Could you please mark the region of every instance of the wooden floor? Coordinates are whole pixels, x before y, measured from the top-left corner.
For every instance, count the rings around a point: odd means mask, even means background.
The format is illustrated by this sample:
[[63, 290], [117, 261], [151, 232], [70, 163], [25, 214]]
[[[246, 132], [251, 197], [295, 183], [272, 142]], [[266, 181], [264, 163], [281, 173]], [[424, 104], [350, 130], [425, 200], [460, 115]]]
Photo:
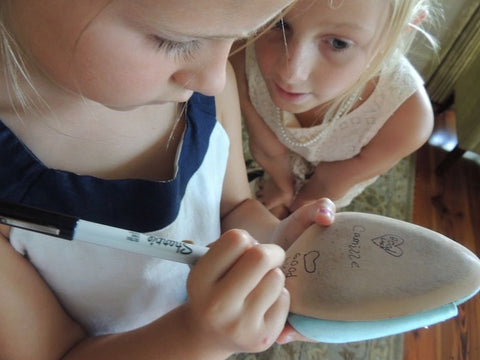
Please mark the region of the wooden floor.
[[[459, 242], [480, 256], [480, 165], [474, 161], [461, 158], [441, 175], [437, 175], [435, 171], [438, 165], [444, 158], [447, 153], [443, 149], [427, 144], [417, 152], [416, 184], [413, 217], [413, 222], [441, 233]], [[473, 299], [459, 307], [459, 316], [446, 322], [405, 334], [404, 360], [480, 360], [480, 294]]]

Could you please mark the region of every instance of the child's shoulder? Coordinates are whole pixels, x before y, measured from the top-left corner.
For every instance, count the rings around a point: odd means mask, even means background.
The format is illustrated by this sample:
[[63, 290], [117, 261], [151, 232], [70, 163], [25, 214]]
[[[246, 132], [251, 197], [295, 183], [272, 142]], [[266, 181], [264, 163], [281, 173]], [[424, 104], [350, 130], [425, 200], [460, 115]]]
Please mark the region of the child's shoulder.
[[385, 65], [381, 73], [381, 78], [387, 79], [391, 82], [403, 84], [404, 86], [419, 87], [423, 87], [424, 81], [422, 77], [418, 71], [409, 59], [404, 55], [399, 55], [394, 57], [389, 61]]
[[392, 110], [404, 103], [410, 96], [424, 88], [424, 82], [421, 76], [412, 64], [405, 56], [401, 55], [399, 58], [393, 59], [383, 67], [377, 79], [373, 81], [374, 86], [371, 95], [375, 100], [375, 103], [388, 111]]

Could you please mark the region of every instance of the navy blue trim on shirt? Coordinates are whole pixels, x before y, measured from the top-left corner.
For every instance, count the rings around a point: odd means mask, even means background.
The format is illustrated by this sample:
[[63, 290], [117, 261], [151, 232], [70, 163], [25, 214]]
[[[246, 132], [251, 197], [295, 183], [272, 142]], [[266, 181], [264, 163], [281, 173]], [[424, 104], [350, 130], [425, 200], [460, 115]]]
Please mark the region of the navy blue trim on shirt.
[[179, 157], [177, 173], [173, 180], [159, 182], [136, 179], [114, 180], [106, 180], [91, 176], [83, 176], [60, 170], [50, 169], [40, 162], [0, 120], [0, 198], [10, 201], [30, 205], [79, 217], [88, 220], [141, 232], [147, 232], [160, 229], [170, 224], [176, 219], [188, 182], [201, 165], [209, 146], [210, 136], [216, 124], [215, 98], [195, 93], [188, 102], [186, 113], [186, 127]]

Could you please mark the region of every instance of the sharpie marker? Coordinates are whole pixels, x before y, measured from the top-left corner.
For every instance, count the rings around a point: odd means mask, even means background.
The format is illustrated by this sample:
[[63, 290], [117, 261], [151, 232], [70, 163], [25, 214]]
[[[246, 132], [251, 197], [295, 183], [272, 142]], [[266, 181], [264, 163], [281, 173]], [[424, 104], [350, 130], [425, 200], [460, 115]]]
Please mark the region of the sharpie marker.
[[44, 234], [71, 241], [80, 241], [160, 258], [187, 264], [193, 264], [208, 251], [207, 247], [200, 246], [178, 241], [96, 223], [74, 217], [28, 206], [6, 202], [0, 200], [0, 223]]

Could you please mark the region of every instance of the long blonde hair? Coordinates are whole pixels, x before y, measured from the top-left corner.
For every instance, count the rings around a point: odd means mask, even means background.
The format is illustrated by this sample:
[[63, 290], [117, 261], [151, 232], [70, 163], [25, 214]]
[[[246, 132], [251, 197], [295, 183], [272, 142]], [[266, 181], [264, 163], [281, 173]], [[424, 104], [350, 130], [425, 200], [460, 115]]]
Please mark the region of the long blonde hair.
[[[49, 109], [49, 106], [34, 86], [31, 76], [34, 64], [32, 62], [28, 50], [22, 47], [13, 29], [11, 8], [13, 0], [2, 0], [0, 3], [0, 64], [3, 68], [4, 73], [5, 85], [11, 105], [14, 111], [18, 114], [25, 111], [36, 111], [41, 112], [41, 109]], [[99, 13], [115, 0], [108, 0], [95, 16], [89, 21], [80, 34], [78, 41], [84, 32]]]
[[[393, 71], [401, 55], [406, 55], [415, 39], [419, 34], [423, 35], [433, 49], [436, 50], [438, 46], [433, 36], [426, 31], [424, 25], [434, 23], [439, 15], [440, 9], [436, 4], [436, 0], [383, 0], [389, 2], [389, 20], [383, 30], [379, 45], [379, 49], [367, 68], [352, 87], [332, 101], [324, 118], [325, 123], [336, 117], [337, 113], [341, 112], [340, 117], [346, 115], [360, 98], [365, 86], [382, 72]], [[339, 7], [343, 3], [333, 4], [339, 0], [329, 0], [332, 6]]]
[[30, 72], [26, 59], [28, 58], [24, 50], [20, 47], [9, 27], [11, 0], [5, 0], [0, 2], [0, 63], [3, 67], [6, 92], [15, 111], [24, 110], [28, 108], [35, 107], [36, 100], [40, 99], [39, 95], [31, 81]]

